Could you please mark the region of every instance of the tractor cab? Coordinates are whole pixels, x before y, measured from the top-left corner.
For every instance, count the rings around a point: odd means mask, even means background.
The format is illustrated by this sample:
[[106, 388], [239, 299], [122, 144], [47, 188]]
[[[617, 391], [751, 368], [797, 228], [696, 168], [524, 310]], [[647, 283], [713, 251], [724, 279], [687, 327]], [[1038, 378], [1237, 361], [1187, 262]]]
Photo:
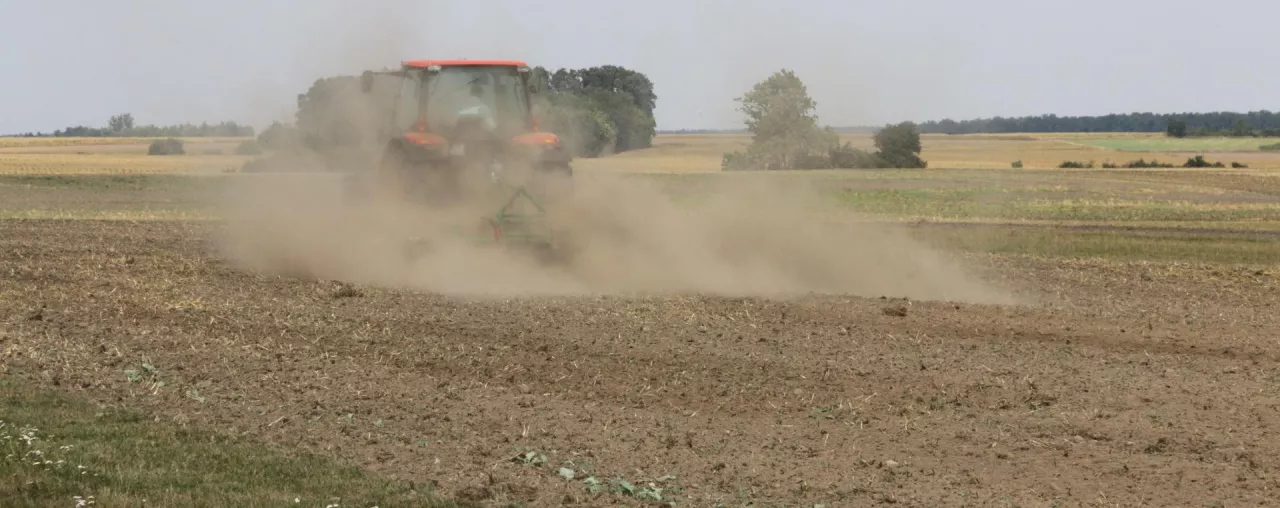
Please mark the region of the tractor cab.
[[491, 145], [494, 149], [503, 150], [512, 146], [531, 145], [547, 148], [558, 148], [559, 138], [553, 134], [541, 132], [532, 111], [532, 97], [537, 88], [528, 66], [520, 61], [421, 60], [404, 62], [399, 70], [387, 72], [366, 72], [362, 78], [364, 91], [369, 94], [379, 77], [392, 77], [390, 84], [394, 98], [389, 105], [391, 136], [412, 145], [454, 152], [465, 150], [467, 146]]

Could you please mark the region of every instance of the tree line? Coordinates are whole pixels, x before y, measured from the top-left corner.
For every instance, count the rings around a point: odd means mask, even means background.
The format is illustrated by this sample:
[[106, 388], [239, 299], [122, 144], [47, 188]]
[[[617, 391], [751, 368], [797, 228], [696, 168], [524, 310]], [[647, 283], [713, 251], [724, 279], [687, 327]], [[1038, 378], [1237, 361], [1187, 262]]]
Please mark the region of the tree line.
[[[1154, 159], [1150, 161], [1141, 158], [1121, 164], [1108, 161], [1101, 163], [1100, 167], [1104, 169], [1129, 168], [1172, 168], [1179, 167], [1171, 163], [1164, 163]], [[1209, 162], [1203, 155], [1198, 155], [1188, 158], [1180, 167], [1189, 168], [1224, 168], [1228, 166], [1220, 161]], [[1084, 162], [1078, 161], [1064, 161], [1057, 167], [1063, 169], [1091, 169], [1096, 167], [1093, 161]], [[1248, 168], [1247, 164], [1232, 161], [1229, 166], [1237, 169]], [[1022, 168], [1021, 161], [1015, 161], [1013, 168]]]
[[72, 126], [49, 133], [38, 133], [32, 132], [18, 135], [22, 137], [252, 137], [256, 135], [253, 126], [241, 125], [233, 121], [227, 121], [216, 124], [202, 123], [198, 125], [188, 123], [168, 126], [146, 125], [136, 125], [132, 113], [111, 116], [106, 125], [101, 127], [79, 126]]
[[920, 123], [920, 133], [935, 134], [1037, 133], [1100, 132], [1162, 132], [1175, 137], [1220, 136], [1246, 137], [1255, 136], [1280, 136], [1280, 112], [1261, 110], [1244, 113], [1222, 112], [1159, 114], [1146, 112], [1095, 116], [1060, 116], [1051, 114], [1035, 116], [1013, 117], [998, 117], [958, 121], [949, 119]]

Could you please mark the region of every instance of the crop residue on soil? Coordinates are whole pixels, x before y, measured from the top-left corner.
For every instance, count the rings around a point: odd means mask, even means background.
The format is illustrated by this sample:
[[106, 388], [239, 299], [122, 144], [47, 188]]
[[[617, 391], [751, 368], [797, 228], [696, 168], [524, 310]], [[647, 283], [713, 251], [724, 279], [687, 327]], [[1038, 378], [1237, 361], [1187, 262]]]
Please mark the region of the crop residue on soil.
[[[530, 258], [474, 242], [481, 217], [495, 214], [498, 205], [488, 204], [441, 210], [387, 203], [361, 207], [344, 205], [340, 187], [332, 181], [294, 176], [258, 177], [235, 186], [227, 206], [230, 225], [224, 237], [224, 253], [248, 269], [472, 296], [511, 296], [644, 293], [695, 293], [728, 296], [780, 296], [816, 293], [903, 297], [982, 303], [1015, 303], [1012, 297], [969, 274], [962, 265], [887, 227], [853, 223], [827, 224], [820, 219], [821, 198], [804, 185], [781, 185], [783, 181], [747, 182], [724, 179], [705, 189], [705, 195], [692, 203], [680, 202], [651, 183], [635, 178], [580, 173], [571, 198], [549, 205], [551, 221], [576, 247], [571, 262], [553, 266], [540, 265]], [[426, 240], [432, 249], [411, 258], [405, 251], [409, 239]]]
[[[990, 258], [992, 271], [1061, 299], [1064, 305], [1016, 307], [823, 296], [788, 301], [686, 296], [463, 299], [422, 292], [251, 274], [208, 255], [206, 240], [219, 226], [203, 222], [0, 220], [0, 280], [0, 371], [20, 382], [78, 393], [104, 405], [135, 408], [160, 422], [247, 436], [271, 446], [329, 456], [481, 506], [575, 506], [638, 505], [639, 498], [621, 491], [593, 492], [587, 479], [658, 488], [678, 506], [753, 505], [827, 506], [1090, 505], [1263, 505], [1274, 499], [1280, 458], [1277, 377], [1280, 281], [1271, 269], [1176, 263]], [[166, 386], [145, 389], [124, 374], [144, 363], [155, 366]]]

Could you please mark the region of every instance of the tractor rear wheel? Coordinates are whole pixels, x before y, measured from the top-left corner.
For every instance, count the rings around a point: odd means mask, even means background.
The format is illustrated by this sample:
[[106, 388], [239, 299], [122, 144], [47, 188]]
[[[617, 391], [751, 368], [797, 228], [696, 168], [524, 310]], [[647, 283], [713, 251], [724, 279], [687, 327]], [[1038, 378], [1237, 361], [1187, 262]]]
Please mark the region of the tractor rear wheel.
[[380, 194], [393, 200], [421, 204], [445, 204], [457, 193], [458, 182], [455, 173], [447, 163], [438, 163], [434, 161], [414, 161], [401, 145], [392, 144], [386, 150], [377, 172], [377, 180]]
[[392, 144], [385, 149], [383, 155], [376, 172], [376, 187], [380, 196], [391, 198], [398, 200], [403, 199], [408, 196], [406, 186], [407, 159], [403, 151], [398, 145]]

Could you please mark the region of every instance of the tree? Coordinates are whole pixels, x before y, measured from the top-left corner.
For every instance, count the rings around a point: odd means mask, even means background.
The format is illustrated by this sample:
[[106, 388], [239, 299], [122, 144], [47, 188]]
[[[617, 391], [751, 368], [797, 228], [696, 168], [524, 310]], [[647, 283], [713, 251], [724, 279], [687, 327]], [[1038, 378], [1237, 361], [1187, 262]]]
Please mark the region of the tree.
[[132, 115], [126, 112], [125, 114], [112, 116], [109, 120], [108, 125], [110, 131], [118, 134], [133, 129], [134, 125], [134, 120]]
[[654, 85], [648, 77], [641, 73], [621, 67], [612, 65], [607, 65], [584, 69], [578, 72], [582, 89], [589, 91], [604, 90], [609, 92], [625, 94], [641, 111], [651, 115], [656, 106], [657, 97], [654, 91]]
[[272, 150], [295, 150], [301, 147], [303, 142], [302, 135], [298, 128], [278, 122], [273, 122], [270, 126], [257, 136], [257, 141], [262, 147]]
[[1185, 120], [1174, 118], [1167, 120], [1166, 135], [1170, 137], [1181, 138], [1186, 136], [1187, 132], [1187, 124]]
[[654, 117], [633, 104], [628, 94], [604, 90], [587, 89], [584, 95], [591, 107], [604, 115], [617, 133], [616, 141], [613, 147], [613, 152], [617, 153], [650, 147], [656, 132], [656, 122]]
[[656, 122], [653, 114], [657, 99], [652, 81], [642, 73], [617, 66], [608, 65], [581, 69], [559, 69], [553, 72], [539, 66], [531, 70], [540, 93], [535, 100], [535, 111], [545, 128], [564, 137], [576, 156], [591, 157], [650, 147], [656, 134]]
[[918, 156], [922, 149], [919, 133], [915, 124], [910, 122], [905, 122], [894, 125], [889, 125], [875, 133], [874, 139], [877, 150], [876, 157], [885, 167], [898, 168], [925, 168], [928, 164]]
[[607, 114], [589, 99], [573, 94], [552, 94], [540, 96], [535, 103], [534, 113], [539, 117], [544, 129], [555, 133], [560, 136], [571, 152], [577, 156], [596, 157], [613, 151], [618, 143], [618, 131]]
[[753, 139], [744, 156], [731, 155], [726, 157], [725, 166], [740, 167], [745, 164], [771, 169], [805, 169], [798, 163], [811, 161], [815, 153], [826, 154], [838, 142], [838, 138], [833, 131], [820, 128], [814, 110], [817, 104], [809, 95], [806, 86], [794, 72], [784, 68], [755, 85], [751, 90], [735, 100], [741, 104], [738, 110], [746, 116], [745, 124]]
[[1248, 125], [1244, 119], [1241, 118], [1236, 120], [1232, 128], [1232, 136], [1237, 137], [1248, 137], [1253, 135], [1253, 130]]
[[381, 97], [368, 95], [361, 90], [359, 76], [336, 76], [315, 80], [307, 92], [297, 96], [296, 124], [306, 145], [319, 152], [368, 149], [368, 143], [374, 140], [379, 128], [385, 125], [389, 111], [382, 111]]

